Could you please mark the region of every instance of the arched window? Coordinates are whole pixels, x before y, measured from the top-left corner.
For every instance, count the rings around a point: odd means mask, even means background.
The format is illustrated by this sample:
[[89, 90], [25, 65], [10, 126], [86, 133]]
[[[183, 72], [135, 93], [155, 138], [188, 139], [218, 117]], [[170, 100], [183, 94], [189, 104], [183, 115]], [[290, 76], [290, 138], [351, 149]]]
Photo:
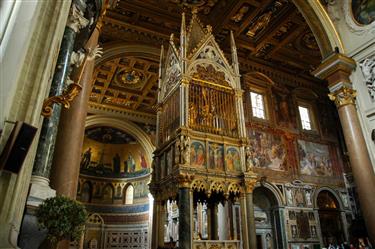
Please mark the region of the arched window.
[[112, 186], [108, 184], [104, 187], [103, 192], [103, 194], [102, 199], [103, 203], [112, 204], [113, 202], [113, 195], [114, 191]]
[[125, 205], [129, 204], [133, 204], [134, 191], [134, 187], [132, 185], [128, 185], [126, 189], [125, 188], [124, 203]]
[[87, 203], [91, 202], [92, 194], [92, 187], [90, 183], [89, 182], [85, 182], [82, 187], [81, 198], [81, 202], [83, 202]]

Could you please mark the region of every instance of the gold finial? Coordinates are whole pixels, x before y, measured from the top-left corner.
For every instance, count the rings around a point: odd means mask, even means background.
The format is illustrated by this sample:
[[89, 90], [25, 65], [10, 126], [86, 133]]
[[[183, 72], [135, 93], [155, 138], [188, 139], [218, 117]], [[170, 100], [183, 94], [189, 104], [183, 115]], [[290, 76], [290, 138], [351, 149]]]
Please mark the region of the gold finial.
[[173, 42], [174, 40], [174, 35], [175, 34], [171, 33], [170, 38], [170, 42]]
[[198, 8], [196, 7], [192, 7], [192, 15], [195, 16], [198, 12]]
[[212, 33], [212, 26], [211, 25], [207, 25], [206, 27], [207, 33]]

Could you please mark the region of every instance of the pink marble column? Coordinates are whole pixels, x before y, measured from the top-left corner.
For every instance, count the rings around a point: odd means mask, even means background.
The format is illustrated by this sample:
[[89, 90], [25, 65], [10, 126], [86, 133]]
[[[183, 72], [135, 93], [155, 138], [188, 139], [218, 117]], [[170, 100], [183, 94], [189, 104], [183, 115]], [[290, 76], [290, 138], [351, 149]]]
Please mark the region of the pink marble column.
[[356, 92], [352, 87], [349, 77], [356, 64], [354, 60], [341, 54], [336, 53], [325, 59], [319, 67], [314, 73], [317, 76], [328, 81], [331, 94], [329, 94], [330, 99], [336, 103], [342, 128], [349, 155], [352, 170], [357, 189], [361, 208], [371, 243], [375, 245], [375, 196], [374, 192], [375, 188], [375, 176], [360, 124], [355, 104]]
[[80, 166], [80, 161], [85, 129], [85, 122], [87, 113], [89, 96], [91, 91], [95, 60], [95, 51], [98, 44], [99, 32], [100, 26], [97, 25], [86, 45], [85, 48], [88, 54], [84, 62], [82, 70], [77, 77], [78, 77], [78, 84], [82, 85], [82, 90], [74, 100], [70, 108], [62, 110], [60, 121], [56, 144], [50, 180], [51, 180], [51, 187], [55, 189], [57, 194], [67, 196], [74, 199], [76, 198], [77, 188]]

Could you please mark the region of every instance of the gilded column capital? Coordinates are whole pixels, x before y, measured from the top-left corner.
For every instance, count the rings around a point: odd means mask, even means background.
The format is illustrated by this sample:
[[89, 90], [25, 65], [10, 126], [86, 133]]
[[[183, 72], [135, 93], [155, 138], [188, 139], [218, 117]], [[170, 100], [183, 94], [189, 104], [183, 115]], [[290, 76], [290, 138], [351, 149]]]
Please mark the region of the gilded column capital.
[[350, 87], [344, 86], [339, 89], [335, 91], [332, 93], [328, 94], [329, 98], [336, 104], [337, 108], [339, 108], [343, 106], [351, 104], [355, 105], [355, 99], [357, 95], [357, 94], [356, 90], [355, 90]]
[[83, 12], [80, 10], [79, 9], [76, 4], [73, 4], [70, 10], [70, 14], [68, 18], [67, 25], [70, 28], [74, 30], [74, 32], [78, 33], [80, 30], [81, 29], [85, 28], [89, 23], [89, 19], [88, 21], [84, 16]]
[[185, 76], [181, 78], [181, 85], [188, 85], [190, 81], [188, 77]]
[[190, 188], [190, 185], [192, 181], [194, 178], [194, 176], [189, 174], [179, 174], [177, 177], [177, 181], [179, 188]]
[[235, 92], [235, 96], [239, 98], [242, 98], [243, 96], [243, 92], [245, 92], [241, 89], [236, 89]]
[[254, 189], [257, 182], [257, 178], [252, 178], [250, 179], [245, 179], [244, 182], [244, 189], [245, 193], [252, 193]]

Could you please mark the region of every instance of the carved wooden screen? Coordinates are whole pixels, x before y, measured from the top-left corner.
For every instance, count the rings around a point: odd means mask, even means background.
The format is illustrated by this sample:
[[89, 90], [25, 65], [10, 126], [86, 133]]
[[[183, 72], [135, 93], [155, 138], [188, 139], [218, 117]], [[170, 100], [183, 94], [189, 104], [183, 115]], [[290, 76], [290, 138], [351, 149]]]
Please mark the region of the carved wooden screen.
[[237, 123], [234, 91], [230, 87], [224, 86], [206, 81], [193, 78], [194, 79], [190, 82], [189, 93], [189, 126], [194, 130], [232, 137], [237, 136]]

